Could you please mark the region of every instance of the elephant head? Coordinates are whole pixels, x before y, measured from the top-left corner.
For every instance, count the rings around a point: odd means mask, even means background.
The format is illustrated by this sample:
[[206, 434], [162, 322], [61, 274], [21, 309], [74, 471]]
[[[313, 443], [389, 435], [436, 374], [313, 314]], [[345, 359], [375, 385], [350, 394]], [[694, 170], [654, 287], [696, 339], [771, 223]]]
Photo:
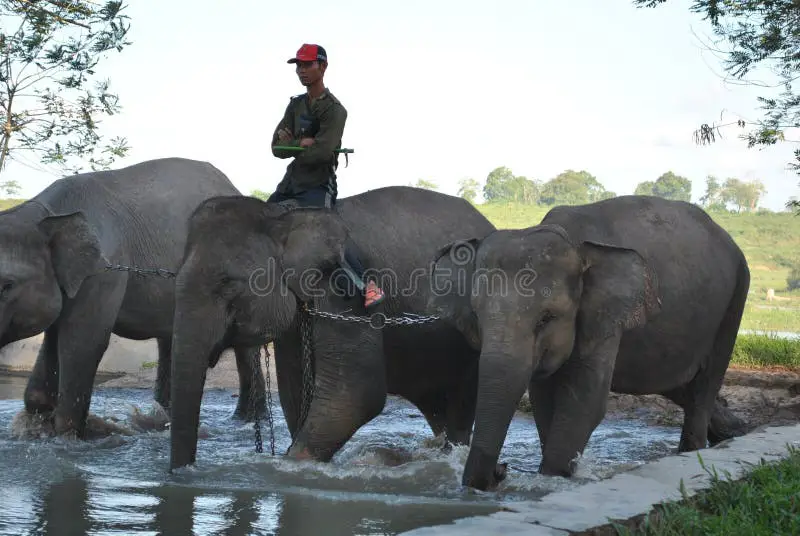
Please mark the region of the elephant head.
[[634, 250], [588, 240], [573, 241], [562, 226], [539, 225], [521, 230], [499, 230], [481, 239], [465, 240], [442, 247], [431, 268], [437, 290], [428, 302], [430, 310], [458, 328], [481, 351], [478, 396], [473, 440], [463, 477], [464, 485], [484, 489], [495, 485], [503, 476], [496, 463], [517, 404], [531, 381], [546, 378], [557, 371], [571, 356], [577, 340], [582, 345], [596, 344], [615, 333], [642, 325], [659, 310], [656, 276], [641, 254]]
[[52, 215], [41, 205], [35, 202], [29, 202], [0, 213], [0, 346], [41, 333], [56, 320], [61, 311], [63, 296], [74, 298], [86, 278], [104, 270], [108, 262], [101, 250], [98, 238], [83, 213], [79, 211], [65, 214]]
[[[188, 240], [183, 261], [177, 273], [172, 362], [172, 377], [181, 379], [171, 383], [171, 452], [170, 471], [195, 462], [201, 398], [207, 367], [218, 359], [220, 352], [230, 345], [255, 346], [274, 340], [278, 351], [278, 339], [292, 327], [300, 302], [324, 302], [337, 290], [330, 280], [343, 256], [347, 230], [343, 221], [329, 208], [300, 208], [288, 211], [278, 205], [243, 196], [231, 196], [210, 199], [201, 204], [190, 219]], [[281, 402], [289, 420], [287, 405], [295, 403], [282, 397]]]

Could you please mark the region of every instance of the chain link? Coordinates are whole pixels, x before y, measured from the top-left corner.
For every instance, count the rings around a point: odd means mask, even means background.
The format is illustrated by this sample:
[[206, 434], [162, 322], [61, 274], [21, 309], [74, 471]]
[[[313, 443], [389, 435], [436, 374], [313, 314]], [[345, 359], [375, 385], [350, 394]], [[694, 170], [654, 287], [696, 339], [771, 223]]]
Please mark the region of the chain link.
[[302, 352], [302, 397], [301, 408], [296, 429], [298, 433], [306, 421], [314, 394], [313, 346], [313, 324], [307, 310], [301, 310], [300, 319], [301, 344]]
[[[273, 406], [272, 407], [271, 387], [269, 361], [270, 355], [266, 343], [263, 347], [265, 354], [266, 369], [265, 386], [265, 394], [267, 399], [266, 416], [270, 432], [270, 439], [271, 455], [275, 455], [275, 443], [274, 424], [272, 412]], [[251, 392], [249, 403], [249, 409], [254, 418], [255, 441], [256, 453], [263, 453], [263, 444], [259, 414], [256, 410], [257, 399]], [[260, 347], [251, 361], [252, 373], [254, 379], [260, 372]]]
[[365, 323], [376, 329], [380, 329], [386, 325], [418, 325], [433, 322], [440, 319], [438, 316], [430, 316], [418, 315], [411, 313], [403, 313], [402, 316], [394, 317], [388, 317], [382, 313], [374, 313], [368, 316], [362, 316], [328, 312], [311, 308], [304, 304], [303, 309], [311, 315], [337, 320], [360, 323]]
[[107, 271], [127, 271], [136, 273], [142, 275], [156, 275], [165, 278], [171, 278], [176, 276], [176, 273], [168, 270], [159, 268], [157, 269], [147, 269], [122, 265], [110, 265], [110, 264], [105, 266]]
[[267, 418], [270, 431], [270, 443], [271, 455], [275, 455], [275, 439], [273, 415], [273, 406], [271, 392], [270, 354], [266, 343], [264, 346], [266, 370], [265, 383], [265, 391], [267, 399]]

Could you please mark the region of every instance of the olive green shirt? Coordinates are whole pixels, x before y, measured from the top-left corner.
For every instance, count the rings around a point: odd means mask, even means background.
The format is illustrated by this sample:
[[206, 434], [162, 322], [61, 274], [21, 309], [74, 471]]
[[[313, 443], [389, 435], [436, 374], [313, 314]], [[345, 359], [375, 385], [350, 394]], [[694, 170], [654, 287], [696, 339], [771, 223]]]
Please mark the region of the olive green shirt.
[[[293, 194], [324, 185], [336, 191], [336, 170], [338, 166], [338, 153], [333, 151], [341, 148], [341, 142], [348, 112], [337, 98], [326, 88], [322, 94], [312, 102], [306, 93], [291, 98], [283, 117], [275, 129], [272, 138], [272, 153], [276, 158], [294, 158], [287, 168], [285, 175], [276, 190], [281, 193]], [[292, 146], [299, 146], [300, 137], [309, 137], [309, 132], [301, 132], [303, 126], [310, 127], [310, 133], [315, 140], [313, 144], [302, 151], [275, 149], [275, 145]], [[278, 131], [287, 127], [293, 134], [293, 139], [282, 143], [278, 141]]]

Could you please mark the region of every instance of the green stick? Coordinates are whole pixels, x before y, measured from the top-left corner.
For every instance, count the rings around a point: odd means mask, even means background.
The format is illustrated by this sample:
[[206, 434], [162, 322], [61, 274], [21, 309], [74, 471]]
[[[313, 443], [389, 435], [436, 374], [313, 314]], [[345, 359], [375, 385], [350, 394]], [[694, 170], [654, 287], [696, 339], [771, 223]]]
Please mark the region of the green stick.
[[[302, 151], [306, 149], [305, 147], [293, 146], [274, 146], [275, 149], [284, 150]], [[354, 153], [354, 150], [350, 148], [342, 148], [333, 151], [339, 153]]]

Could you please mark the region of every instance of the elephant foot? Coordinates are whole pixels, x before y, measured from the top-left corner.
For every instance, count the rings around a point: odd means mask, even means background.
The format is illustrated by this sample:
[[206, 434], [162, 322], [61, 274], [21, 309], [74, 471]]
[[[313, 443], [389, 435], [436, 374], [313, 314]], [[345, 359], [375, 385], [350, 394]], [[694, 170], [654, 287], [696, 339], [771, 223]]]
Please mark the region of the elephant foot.
[[569, 478], [573, 476], [577, 468], [577, 462], [573, 460], [566, 463], [554, 463], [543, 460], [539, 467], [539, 474], [546, 476], [551, 476]]
[[496, 463], [497, 457], [491, 457], [481, 452], [472, 450], [468, 457], [462, 479], [462, 485], [482, 491], [492, 491], [496, 489], [500, 483], [504, 481], [507, 475], [507, 463]]
[[297, 448], [294, 446], [289, 449], [286, 457], [299, 461], [312, 460], [312, 461], [316, 459], [311, 453], [307, 447]]
[[237, 406], [231, 418], [236, 421], [245, 423], [254, 422], [257, 418], [261, 421], [265, 420], [267, 416], [266, 402], [264, 400], [253, 407], [248, 403], [242, 403], [240, 398], [240, 402]]
[[55, 408], [55, 399], [47, 393], [44, 389], [32, 388], [34, 389], [27, 389], [25, 393], [24, 400], [25, 409], [30, 414], [43, 414], [52, 412]]
[[77, 422], [72, 418], [56, 411], [54, 418], [54, 431], [55, 435], [69, 440], [77, 440], [82, 438], [83, 434]]

